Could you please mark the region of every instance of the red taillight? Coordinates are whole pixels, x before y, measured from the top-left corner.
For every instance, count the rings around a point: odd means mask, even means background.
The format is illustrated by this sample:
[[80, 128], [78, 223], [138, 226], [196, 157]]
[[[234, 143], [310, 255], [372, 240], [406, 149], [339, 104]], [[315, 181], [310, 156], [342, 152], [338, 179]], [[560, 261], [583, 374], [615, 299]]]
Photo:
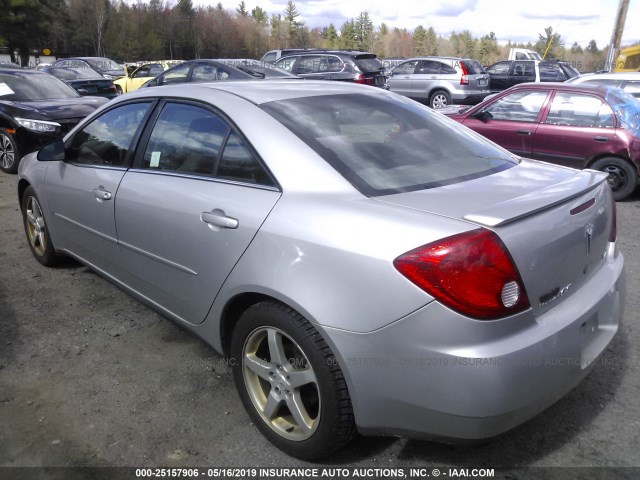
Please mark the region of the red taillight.
[[363, 74], [359, 74], [354, 78], [354, 82], [360, 84], [373, 85], [375, 80], [371, 77], [367, 77]]
[[460, 80], [460, 84], [463, 85], [467, 85], [469, 84], [468, 71], [463, 61], [459, 63], [462, 73], [461, 79]]
[[609, 187], [610, 194], [610, 198], [612, 206], [611, 216], [612, 220], [611, 228], [609, 236], [609, 242], [615, 242], [617, 237], [617, 209], [616, 202], [611, 189]]
[[528, 298], [518, 271], [504, 245], [497, 235], [489, 230], [479, 229], [449, 237], [405, 253], [394, 260], [394, 265], [398, 271], [419, 287], [434, 297], [446, 306], [464, 315], [483, 320], [497, 319], [526, 310], [530, 306]]

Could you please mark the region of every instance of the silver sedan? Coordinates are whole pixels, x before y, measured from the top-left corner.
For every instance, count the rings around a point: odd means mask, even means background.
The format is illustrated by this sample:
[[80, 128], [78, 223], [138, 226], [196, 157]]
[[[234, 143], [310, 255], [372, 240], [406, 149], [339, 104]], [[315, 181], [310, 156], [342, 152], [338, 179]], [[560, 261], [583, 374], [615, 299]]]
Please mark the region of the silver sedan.
[[524, 422], [562, 397], [590, 371], [617, 331], [624, 304], [624, 260], [616, 245], [615, 204], [603, 173], [559, 167], [516, 157], [449, 119], [405, 97], [360, 85], [282, 80], [171, 86], [141, 91], [117, 98], [89, 117], [64, 138], [25, 158], [20, 165], [18, 194], [29, 244], [37, 261], [51, 267], [64, 255], [77, 259], [230, 357], [240, 398], [259, 430], [276, 446], [298, 458], [313, 459], [328, 455], [357, 434], [403, 435], [441, 439], [477, 440], [495, 436]]

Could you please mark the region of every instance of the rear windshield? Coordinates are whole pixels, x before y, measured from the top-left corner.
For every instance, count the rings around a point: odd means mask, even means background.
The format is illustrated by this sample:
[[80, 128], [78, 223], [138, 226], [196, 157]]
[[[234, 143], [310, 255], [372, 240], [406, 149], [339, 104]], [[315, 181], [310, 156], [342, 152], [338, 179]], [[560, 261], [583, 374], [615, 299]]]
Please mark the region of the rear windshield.
[[76, 91], [61, 81], [53, 76], [45, 73], [39, 74], [18, 74], [12, 75], [0, 74], [0, 100], [19, 101], [27, 101], [51, 99], [76, 98], [80, 96]]
[[92, 67], [96, 69], [104, 71], [115, 70], [124, 70], [124, 66], [120, 65], [114, 61], [107, 58], [102, 58], [99, 57], [95, 58], [90, 58], [86, 59], [87, 63]]
[[375, 196], [420, 190], [453, 184], [488, 175], [510, 168], [518, 163], [515, 157], [450, 119], [408, 99], [382, 94], [323, 95], [264, 103], [261, 107], [289, 129], [324, 159], [365, 196]]
[[354, 60], [359, 69], [364, 73], [374, 72], [383, 70], [384, 68], [380, 61], [378, 60], [376, 56], [372, 54], [373, 55], [367, 56], [361, 55], [356, 57]]
[[465, 68], [467, 70], [468, 74], [486, 74], [486, 72], [482, 65], [476, 60], [472, 60], [466, 59], [468, 60], [462, 60], [461, 63]]
[[63, 68], [52, 68], [47, 71], [51, 74], [62, 80], [89, 79], [100, 79], [104, 80], [106, 79], [92, 69], [83, 68], [75, 68], [71, 69]]

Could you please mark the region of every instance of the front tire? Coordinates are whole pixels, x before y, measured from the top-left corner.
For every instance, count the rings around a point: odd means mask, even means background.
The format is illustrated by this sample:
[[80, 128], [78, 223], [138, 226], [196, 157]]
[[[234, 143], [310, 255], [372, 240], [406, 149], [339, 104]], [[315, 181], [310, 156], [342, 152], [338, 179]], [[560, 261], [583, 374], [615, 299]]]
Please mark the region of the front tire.
[[446, 107], [451, 104], [451, 97], [449, 93], [443, 90], [438, 90], [431, 95], [429, 101], [429, 106], [433, 109], [438, 109]]
[[278, 302], [261, 302], [247, 309], [240, 318], [233, 334], [231, 350], [234, 380], [241, 399], [252, 420], [269, 441], [289, 455], [304, 460], [314, 460], [328, 455], [348, 442], [356, 434], [352, 408], [344, 377], [330, 348], [311, 323], [295, 311]]
[[17, 173], [20, 157], [17, 145], [12, 135], [0, 129], [0, 169], [7, 173], [13, 174]]
[[614, 157], [606, 157], [598, 160], [593, 163], [591, 168], [605, 172], [609, 175], [607, 179], [613, 193], [614, 199], [617, 201], [623, 200], [633, 193], [637, 185], [638, 177], [636, 170], [630, 163], [620, 158]]
[[117, 95], [122, 95], [123, 93], [122, 87], [119, 85], [115, 85]]
[[47, 230], [43, 212], [38, 198], [33, 188], [30, 185], [25, 191], [23, 196], [22, 205], [23, 220], [25, 231], [29, 244], [31, 250], [36, 259], [43, 265], [49, 267], [53, 266], [58, 263], [60, 258], [56, 253]]

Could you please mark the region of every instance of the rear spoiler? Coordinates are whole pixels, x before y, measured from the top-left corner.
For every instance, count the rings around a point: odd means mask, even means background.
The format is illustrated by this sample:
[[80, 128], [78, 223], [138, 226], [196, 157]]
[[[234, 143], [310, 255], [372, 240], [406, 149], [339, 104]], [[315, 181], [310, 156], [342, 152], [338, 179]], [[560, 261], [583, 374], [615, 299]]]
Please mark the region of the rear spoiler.
[[596, 188], [606, 180], [608, 174], [595, 170], [586, 169], [580, 171], [576, 171], [575, 175], [566, 181], [501, 203], [495, 204], [469, 214], [462, 217], [466, 220], [489, 227], [494, 227], [506, 224], [534, 214], [568, 201]]

